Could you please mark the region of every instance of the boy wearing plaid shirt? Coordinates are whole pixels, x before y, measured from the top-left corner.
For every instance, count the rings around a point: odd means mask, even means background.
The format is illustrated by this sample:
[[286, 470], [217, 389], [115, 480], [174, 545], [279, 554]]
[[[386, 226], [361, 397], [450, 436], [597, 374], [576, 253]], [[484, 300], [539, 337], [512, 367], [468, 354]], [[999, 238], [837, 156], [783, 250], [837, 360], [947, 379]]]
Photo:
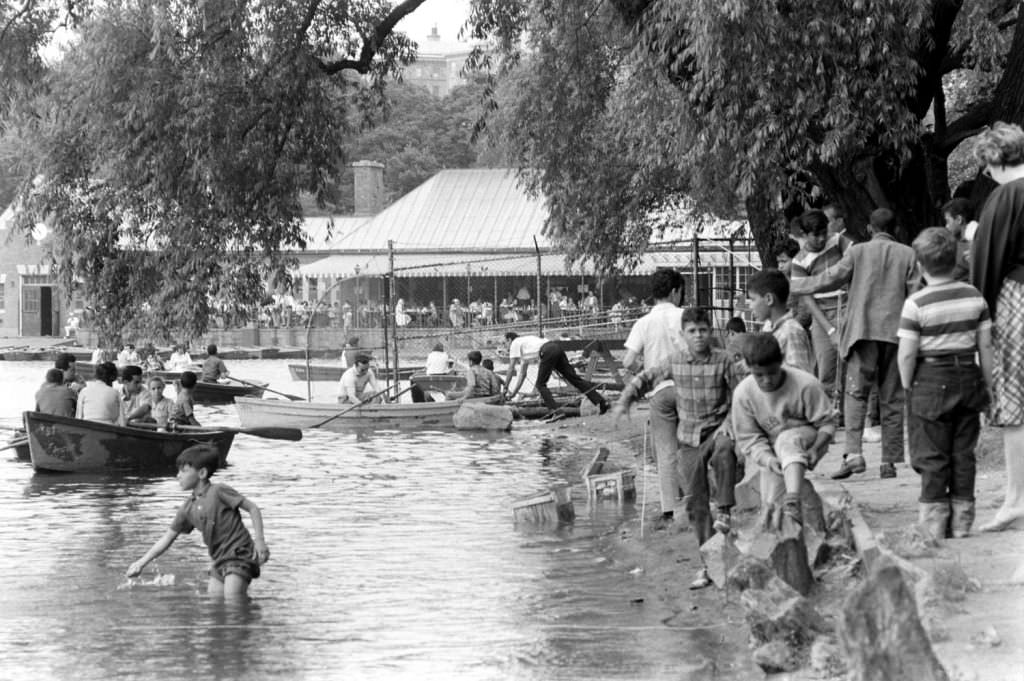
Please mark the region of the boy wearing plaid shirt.
[[[678, 420], [676, 435], [678, 442], [677, 462], [685, 495], [684, 506], [700, 545], [704, 544], [715, 530], [725, 533], [731, 531], [731, 509], [735, 504], [734, 487], [737, 481], [737, 459], [725, 427], [731, 399], [732, 371], [733, 360], [727, 351], [710, 346], [711, 322], [708, 312], [700, 308], [686, 308], [681, 317], [684, 347], [666, 361], [635, 376], [612, 408], [615, 418], [628, 411], [630, 403], [647, 388], [666, 378], [673, 379]], [[716, 486], [715, 501], [718, 511], [713, 525], [708, 501], [710, 496], [707, 470], [710, 463], [715, 478]], [[690, 588], [702, 588], [712, 584], [706, 570], [702, 567]]]
[[815, 369], [815, 359], [809, 336], [804, 328], [794, 317], [787, 305], [789, 297], [789, 281], [780, 270], [763, 270], [750, 276], [747, 285], [747, 296], [750, 309], [756, 319], [765, 323], [764, 330], [772, 333], [778, 342], [782, 351], [784, 364], [812, 374]]

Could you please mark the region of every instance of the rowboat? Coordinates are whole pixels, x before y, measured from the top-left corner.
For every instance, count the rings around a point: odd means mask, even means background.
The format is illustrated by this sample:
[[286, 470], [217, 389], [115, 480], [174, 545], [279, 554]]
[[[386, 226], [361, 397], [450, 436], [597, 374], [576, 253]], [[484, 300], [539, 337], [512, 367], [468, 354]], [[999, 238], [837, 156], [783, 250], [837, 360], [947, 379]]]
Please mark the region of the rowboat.
[[230, 404], [236, 397], [250, 397], [258, 399], [262, 397], [264, 390], [268, 384], [264, 382], [247, 381], [243, 384], [239, 385], [199, 381], [193, 389], [193, 398], [195, 403], [205, 405]]
[[201, 443], [212, 443], [219, 449], [221, 466], [225, 461], [236, 433], [212, 428], [199, 432], [162, 432], [26, 411], [23, 416], [28, 437], [31, 460], [35, 470], [69, 472], [122, 470], [139, 473], [176, 474], [176, 457], [187, 447]]
[[[177, 380], [180, 380], [182, 371], [173, 371], [159, 370], [153, 371], [147, 370], [143, 367], [144, 376], [149, 377], [158, 376], [168, 383], [172, 383]], [[76, 361], [75, 365], [77, 374], [86, 380], [91, 380], [95, 378], [95, 364], [91, 362]], [[201, 370], [197, 367], [191, 370], [198, 374]], [[120, 376], [121, 366], [118, 370]]]
[[242, 427], [269, 426], [304, 428], [320, 427], [326, 430], [343, 431], [354, 429], [402, 429], [449, 428], [453, 427], [452, 417], [462, 404], [458, 401], [450, 401], [411, 403], [370, 403], [357, 406], [335, 403], [289, 402], [278, 400], [265, 400], [246, 397], [237, 397], [235, 403]]
[[13, 433], [7, 444], [0, 449], [13, 449], [18, 460], [27, 462], [30, 461], [30, 455], [27, 436], [23, 430], [19, 429]]
[[[308, 373], [305, 363], [291, 363], [288, 367], [292, 380], [299, 381], [307, 381], [307, 373], [310, 381], [339, 381], [346, 368], [339, 365], [319, 364], [311, 364]], [[400, 367], [399, 372], [399, 380], [407, 380], [421, 370], [422, 366], [414, 367]], [[385, 375], [385, 369], [376, 366], [375, 373], [379, 376]]]

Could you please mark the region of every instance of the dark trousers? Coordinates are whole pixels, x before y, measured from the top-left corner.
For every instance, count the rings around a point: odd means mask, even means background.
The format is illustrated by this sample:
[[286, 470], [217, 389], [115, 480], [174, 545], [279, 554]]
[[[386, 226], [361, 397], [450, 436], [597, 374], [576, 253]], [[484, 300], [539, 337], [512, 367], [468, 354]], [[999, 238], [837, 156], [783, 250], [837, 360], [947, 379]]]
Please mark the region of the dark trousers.
[[596, 391], [596, 386], [579, 376], [570, 363], [563, 349], [557, 342], [550, 341], [541, 346], [539, 353], [540, 360], [536, 382], [536, 387], [546, 407], [557, 410], [558, 406], [546, 385], [553, 371], [558, 373], [563, 379], [583, 394], [595, 405], [601, 405], [604, 401], [604, 397]]
[[911, 465], [921, 476], [921, 502], [939, 502], [950, 498], [973, 501], [976, 469], [975, 447], [979, 438], [980, 424], [979, 412], [987, 407], [987, 397], [980, 368], [973, 364], [961, 365], [935, 365], [922, 362], [917, 366], [909, 400], [909, 436]]
[[846, 434], [846, 454], [861, 454], [863, 433], [868, 405], [868, 400], [872, 387], [877, 387], [881, 414], [882, 446], [882, 463], [896, 463], [903, 462], [904, 406], [905, 397], [900, 382], [897, 360], [897, 343], [861, 340], [854, 344], [847, 359], [846, 370], [846, 393], [844, 415]]
[[724, 435], [715, 436], [713, 431], [703, 438], [699, 446], [680, 445], [677, 457], [680, 477], [684, 491], [684, 504], [688, 518], [697, 536], [699, 544], [703, 545], [712, 535], [712, 522], [709, 505], [710, 495], [708, 472], [709, 464], [713, 474], [715, 485], [715, 504], [720, 510], [731, 509], [735, 504], [734, 488], [738, 480], [737, 460], [732, 440]]

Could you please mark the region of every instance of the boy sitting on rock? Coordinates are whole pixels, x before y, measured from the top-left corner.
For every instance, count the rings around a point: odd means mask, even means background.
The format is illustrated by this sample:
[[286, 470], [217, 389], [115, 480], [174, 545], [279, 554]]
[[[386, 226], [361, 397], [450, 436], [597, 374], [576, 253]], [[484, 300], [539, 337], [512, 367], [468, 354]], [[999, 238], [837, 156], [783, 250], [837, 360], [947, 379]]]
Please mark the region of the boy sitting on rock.
[[783, 364], [782, 352], [778, 342], [771, 333], [750, 334], [744, 345], [744, 355], [751, 374], [738, 385], [733, 395], [731, 419], [738, 452], [762, 468], [762, 502], [766, 509], [777, 503], [780, 487], [784, 488], [782, 514], [799, 524], [803, 524], [800, 492], [806, 470], [812, 469], [825, 454], [835, 430], [830, 402], [821, 383], [811, 374]]

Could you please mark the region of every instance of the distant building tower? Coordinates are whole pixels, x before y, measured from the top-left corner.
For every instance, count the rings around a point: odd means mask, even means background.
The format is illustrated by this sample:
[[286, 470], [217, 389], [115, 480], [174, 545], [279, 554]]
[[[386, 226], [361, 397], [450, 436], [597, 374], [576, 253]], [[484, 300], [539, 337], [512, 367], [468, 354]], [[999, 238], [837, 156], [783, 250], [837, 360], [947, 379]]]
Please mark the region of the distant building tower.
[[384, 180], [383, 176], [384, 164], [374, 161], [363, 160], [352, 163], [354, 175], [354, 216], [373, 216], [380, 212], [384, 205]]
[[435, 24], [425, 41], [419, 42], [416, 60], [404, 70], [403, 77], [405, 82], [424, 87], [435, 96], [444, 97], [454, 88], [466, 82], [461, 73], [466, 60], [474, 47], [472, 43], [453, 41], [443, 41]]

